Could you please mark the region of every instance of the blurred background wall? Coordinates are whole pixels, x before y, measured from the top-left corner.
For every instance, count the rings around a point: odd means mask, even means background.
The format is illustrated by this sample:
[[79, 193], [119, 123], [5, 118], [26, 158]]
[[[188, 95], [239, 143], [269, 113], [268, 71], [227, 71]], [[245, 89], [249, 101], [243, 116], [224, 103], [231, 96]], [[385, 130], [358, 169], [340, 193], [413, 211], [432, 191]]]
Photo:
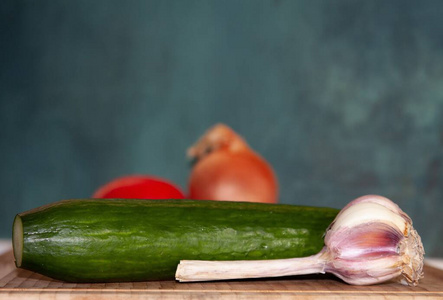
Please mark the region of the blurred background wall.
[[170, 179], [186, 190], [190, 166], [185, 156], [186, 149], [208, 128], [218, 122], [225, 123], [244, 136], [251, 146], [274, 166], [280, 181], [281, 203], [342, 207], [354, 198], [368, 193], [381, 194], [394, 200], [411, 216], [423, 240], [428, 256], [443, 256], [443, 130], [443, 1], [299, 1], [285, 0], [263, 1], [164, 1], [99, 1], [41, 1], [3, 0], [0, 5], [0, 237], [9, 238], [15, 213], [62, 199], [89, 197], [97, 187], [115, 177], [132, 173], [152, 174]]

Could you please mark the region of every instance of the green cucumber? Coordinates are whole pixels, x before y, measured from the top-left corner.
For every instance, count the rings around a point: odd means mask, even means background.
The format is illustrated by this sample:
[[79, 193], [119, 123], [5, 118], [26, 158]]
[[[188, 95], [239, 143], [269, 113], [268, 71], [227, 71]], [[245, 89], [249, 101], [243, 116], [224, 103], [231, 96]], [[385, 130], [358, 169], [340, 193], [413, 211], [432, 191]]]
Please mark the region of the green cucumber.
[[13, 247], [17, 266], [60, 280], [72, 282], [113, 282], [159, 280], [174, 279], [175, 270], [180, 260], [234, 260], [273, 259], [308, 256], [317, 253], [323, 246], [323, 234], [338, 213], [338, 209], [287, 205], [240, 202], [185, 200], [90, 199], [76, 199], [60, 201], [16, 215], [13, 226]]

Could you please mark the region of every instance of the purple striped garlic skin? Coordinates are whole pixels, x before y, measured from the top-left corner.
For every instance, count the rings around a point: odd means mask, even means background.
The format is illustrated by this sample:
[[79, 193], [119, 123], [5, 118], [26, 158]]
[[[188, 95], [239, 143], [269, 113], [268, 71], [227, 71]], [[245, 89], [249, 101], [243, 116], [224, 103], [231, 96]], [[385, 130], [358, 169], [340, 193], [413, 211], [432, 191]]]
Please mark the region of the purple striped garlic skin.
[[375, 284], [391, 280], [395, 280], [407, 285], [415, 286], [423, 276], [423, 266], [424, 250], [420, 237], [412, 225], [411, 219], [392, 201], [384, 197], [376, 195], [368, 195], [355, 199], [343, 208], [326, 231], [324, 248], [317, 254], [309, 257], [271, 260], [241, 261], [193, 261], [185, 260], [181, 261], [177, 268], [176, 277], [180, 282], [272, 277], [322, 273], [332, 273], [347, 283], [355, 285], [366, 285]]
[[324, 272], [332, 273], [349, 283], [358, 285], [373, 284], [396, 278], [402, 283], [415, 286], [423, 275], [423, 269], [424, 249], [420, 237], [412, 225], [411, 219], [392, 201], [384, 197], [376, 195], [368, 195], [356, 199], [347, 205], [338, 215], [327, 231], [325, 238], [326, 247], [322, 250], [328, 257]]

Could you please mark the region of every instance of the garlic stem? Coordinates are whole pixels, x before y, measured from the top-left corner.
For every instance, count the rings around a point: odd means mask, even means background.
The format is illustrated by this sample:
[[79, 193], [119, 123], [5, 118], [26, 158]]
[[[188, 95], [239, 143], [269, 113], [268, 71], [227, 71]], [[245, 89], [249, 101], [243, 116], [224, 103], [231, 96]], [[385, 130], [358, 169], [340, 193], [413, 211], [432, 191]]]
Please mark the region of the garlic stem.
[[269, 277], [287, 276], [320, 273], [332, 273], [349, 284], [362, 285], [374, 284], [394, 279], [404, 284], [415, 286], [423, 276], [423, 262], [424, 250], [420, 237], [412, 225], [411, 219], [394, 203], [387, 198], [375, 195], [369, 195], [358, 198], [347, 205], [337, 216], [327, 230], [325, 237], [325, 246], [318, 254], [308, 257], [271, 260], [237, 261], [195, 261], [187, 260], [181, 261], [177, 268], [176, 277], [180, 282]]
[[179, 263], [176, 274], [176, 279], [182, 282], [220, 280], [246, 278], [276, 277], [320, 273], [324, 273], [325, 261], [321, 253], [312, 256], [301, 258], [265, 260], [223, 261], [211, 261], [183, 260]]

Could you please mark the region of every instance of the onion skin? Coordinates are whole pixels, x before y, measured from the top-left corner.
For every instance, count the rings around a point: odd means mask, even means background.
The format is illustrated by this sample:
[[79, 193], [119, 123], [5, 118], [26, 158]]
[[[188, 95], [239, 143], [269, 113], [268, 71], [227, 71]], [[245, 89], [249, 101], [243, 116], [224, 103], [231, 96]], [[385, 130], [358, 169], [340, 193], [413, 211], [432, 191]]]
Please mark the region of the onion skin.
[[188, 150], [188, 157], [196, 161], [191, 172], [189, 180], [189, 195], [190, 199], [211, 200], [236, 201], [270, 203], [278, 203], [278, 182], [274, 171], [269, 163], [263, 158], [251, 149], [244, 140], [229, 127], [222, 124], [218, 124], [206, 132], [206, 133], [197, 143]]

